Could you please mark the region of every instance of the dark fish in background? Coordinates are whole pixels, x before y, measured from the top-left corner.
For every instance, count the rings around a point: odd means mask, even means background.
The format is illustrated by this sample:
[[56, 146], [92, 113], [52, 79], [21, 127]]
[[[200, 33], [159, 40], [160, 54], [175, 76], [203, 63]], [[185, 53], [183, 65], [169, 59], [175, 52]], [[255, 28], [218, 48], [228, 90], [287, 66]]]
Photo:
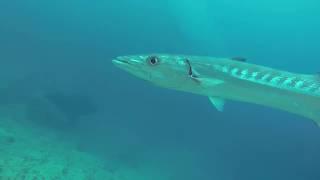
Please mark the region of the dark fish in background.
[[35, 123], [38, 124], [49, 127], [56, 128], [74, 127], [81, 118], [87, 116], [97, 113], [98, 107], [92, 98], [88, 94], [80, 92], [67, 92], [60, 87], [50, 81], [50, 76], [35, 74], [29, 74], [24, 77], [13, 80], [6, 85], [0, 88], [0, 108], [3, 109], [3, 107], [22, 106], [25, 112], [18, 112], [15, 110], [11, 110], [15, 112], [9, 112], [7, 113], [24, 114], [22, 118]]
[[95, 103], [93, 101], [88, 95], [78, 94], [68, 94], [61, 92], [53, 92], [45, 95], [45, 98], [51, 103], [60, 111], [65, 114], [68, 119], [72, 121], [76, 121], [78, 119], [82, 117], [91, 115], [97, 112], [97, 107]]
[[92, 115], [98, 111], [98, 106], [94, 102], [88, 95], [80, 94], [71, 94], [59, 91], [54, 92], [49, 92], [41, 96], [34, 98], [27, 103], [27, 112], [28, 116], [27, 119], [36, 123], [47, 127], [52, 128], [63, 130], [68, 129], [75, 129], [80, 122], [85, 118]]

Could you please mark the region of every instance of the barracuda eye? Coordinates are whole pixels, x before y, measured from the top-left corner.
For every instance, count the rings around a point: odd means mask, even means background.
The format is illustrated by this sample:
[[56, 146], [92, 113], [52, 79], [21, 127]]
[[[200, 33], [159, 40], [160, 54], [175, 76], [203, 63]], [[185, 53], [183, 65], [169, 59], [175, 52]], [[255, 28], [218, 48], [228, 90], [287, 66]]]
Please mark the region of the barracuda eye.
[[156, 56], [150, 56], [150, 58], [149, 56], [147, 60], [148, 64], [153, 65], [155, 65], [159, 63], [159, 58]]

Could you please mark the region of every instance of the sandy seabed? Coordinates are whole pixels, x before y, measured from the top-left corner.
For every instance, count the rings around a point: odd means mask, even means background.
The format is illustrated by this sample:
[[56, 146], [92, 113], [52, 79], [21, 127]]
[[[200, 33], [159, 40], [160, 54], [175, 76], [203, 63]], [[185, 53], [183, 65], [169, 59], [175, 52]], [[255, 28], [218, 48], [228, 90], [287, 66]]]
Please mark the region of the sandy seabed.
[[20, 119], [24, 116], [17, 113], [4, 113], [5, 111], [0, 110], [0, 180], [145, 180], [150, 179], [150, 176], [148, 177], [141, 172], [125, 166], [116, 170], [111, 170], [107, 168], [106, 162], [88, 153], [77, 150], [76, 145], [71, 142], [68, 142], [53, 132], [47, 129], [38, 127]]

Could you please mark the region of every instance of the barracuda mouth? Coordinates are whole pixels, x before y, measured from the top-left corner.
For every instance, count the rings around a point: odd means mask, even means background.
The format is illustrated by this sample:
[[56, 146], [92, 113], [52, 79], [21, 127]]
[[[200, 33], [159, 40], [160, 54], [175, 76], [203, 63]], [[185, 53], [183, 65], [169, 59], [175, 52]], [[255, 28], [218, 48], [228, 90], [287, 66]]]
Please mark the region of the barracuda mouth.
[[128, 69], [128, 68], [132, 69], [134, 67], [128, 60], [123, 58], [117, 57], [117, 58], [112, 60], [112, 63], [119, 67], [119, 68], [124, 69]]
[[117, 58], [115, 59], [114, 59], [111, 61], [115, 64], [122, 65], [120, 64], [125, 64], [129, 65], [130, 64], [128, 60]]
[[134, 74], [138, 73], [140, 70], [138, 65], [133, 62], [126, 57], [118, 57], [114, 59], [113, 58], [112, 63], [115, 65], [119, 68], [126, 71], [131, 73]]
[[122, 57], [117, 57], [111, 61], [113, 62], [112, 63], [119, 68], [141, 79], [149, 81], [150, 77], [150, 76], [148, 72], [144, 70], [143, 65], [144, 65], [143, 62], [140, 61], [129, 57], [127, 56], [120, 56]]

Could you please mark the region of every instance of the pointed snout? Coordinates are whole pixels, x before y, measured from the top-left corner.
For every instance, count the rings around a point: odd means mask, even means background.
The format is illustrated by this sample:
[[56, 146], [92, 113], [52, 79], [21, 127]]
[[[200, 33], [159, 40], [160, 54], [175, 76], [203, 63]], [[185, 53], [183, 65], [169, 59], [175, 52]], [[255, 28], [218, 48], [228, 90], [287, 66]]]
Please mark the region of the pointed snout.
[[119, 56], [117, 57], [111, 61], [115, 64], [120, 64], [124, 65], [122, 64], [129, 65], [141, 65], [142, 63], [141, 59], [136, 58], [132, 56]]
[[119, 56], [112, 60], [112, 63], [119, 68], [132, 74], [140, 78], [145, 79], [149, 79], [149, 72], [146, 70], [145, 65], [143, 58], [142, 58], [138, 56]]
[[112, 60], [112, 63], [116, 64], [114, 65], [128, 64], [129, 64], [129, 59], [122, 56], [118, 56], [120, 57], [116, 57], [116, 58]]
[[133, 58], [130, 56], [119, 56], [112, 60], [112, 63], [121, 69], [125, 70], [126, 71], [130, 72], [134, 74], [140, 71], [141, 71], [142, 65], [141, 61], [137, 60], [138, 59]]

